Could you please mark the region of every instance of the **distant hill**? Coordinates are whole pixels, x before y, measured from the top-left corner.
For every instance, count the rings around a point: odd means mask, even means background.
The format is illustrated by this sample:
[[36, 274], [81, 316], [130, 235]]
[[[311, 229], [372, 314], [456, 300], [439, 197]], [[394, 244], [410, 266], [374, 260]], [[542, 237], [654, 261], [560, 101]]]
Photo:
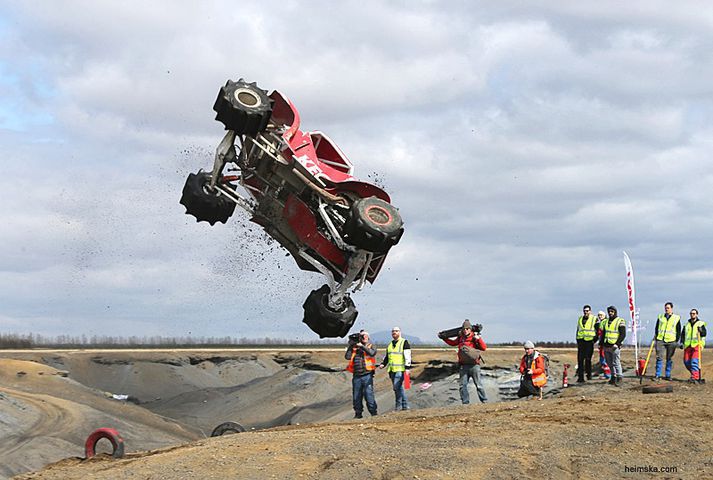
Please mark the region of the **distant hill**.
[[[377, 332], [369, 332], [371, 340], [375, 343], [384, 345], [391, 341], [392, 341], [391, 331], [381, 331]], [[418, 337], [410, 335], [406, 332], [402, 331], [402, 336], [410, 342], [408, 343], [416, 345], [426, 343]], [[433, 343], [438, 340], [437, 338], [428, 343]]]

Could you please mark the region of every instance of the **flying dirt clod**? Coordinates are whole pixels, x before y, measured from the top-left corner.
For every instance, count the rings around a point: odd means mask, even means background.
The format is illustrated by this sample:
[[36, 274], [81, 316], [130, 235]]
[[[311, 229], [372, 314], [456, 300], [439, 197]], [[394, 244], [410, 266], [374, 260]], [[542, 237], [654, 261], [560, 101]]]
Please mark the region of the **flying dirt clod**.
[[[379, 186], [354, 179], [352, 164], [332, 140], [320, 131], [304, 132], [300, 130], [300, 116], [293, 103], [277, 90], [270, 93], [241, 79], [236, 82], [229, 80], [220, 90], [213, 108], [227, 132], [217, 148], [212, 172], [200, 171], [188, 175], [180, 202], [198, 222], [225, 223], [238, 205], [249, 213], [252, 221], [263, 227], [265, 231], [290, 253], [302, 270], [319, 272], [326, 277], [328, 283], [311, 292], [304, 303], [304, 322], [321, 337], [345, 337], [358, 315], [349, 291], [359, 291], [367, 282], [373, 283], [381, 269], [389, 250], [399, 242], [404, 230], [400, 212], [391, 204], [389, 195]], [[239, 193], [238, 186], [246, 195]]]

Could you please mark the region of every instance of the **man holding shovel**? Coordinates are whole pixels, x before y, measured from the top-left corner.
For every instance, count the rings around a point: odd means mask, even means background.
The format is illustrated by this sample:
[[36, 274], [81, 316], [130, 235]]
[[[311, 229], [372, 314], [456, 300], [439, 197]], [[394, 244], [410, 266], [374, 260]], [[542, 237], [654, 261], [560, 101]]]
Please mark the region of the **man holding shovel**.
[[689, 321], [684, 325], [682, 335], [680, 347], [684, 349], [684, 364], [691, 374], [689, 381], [691, 383], [702, 383], [700, 363], [702, 350], [705, 344], [706, 331], [705, 322], [699, 319], [697, 309], [691, 309]]

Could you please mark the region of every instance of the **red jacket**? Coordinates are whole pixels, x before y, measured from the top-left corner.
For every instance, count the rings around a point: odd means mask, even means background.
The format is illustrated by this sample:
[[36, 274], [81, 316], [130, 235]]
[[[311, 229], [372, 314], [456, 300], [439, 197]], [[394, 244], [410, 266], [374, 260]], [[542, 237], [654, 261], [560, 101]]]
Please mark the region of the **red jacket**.
[[[452, 339], [444, 338], [444, 342], [451, 346], [459, 346], [458, 355], [458, 363], [461, 364], [466, 363], [462, 361], [461, 357], [460, 346], [466, 345], [478, 350], [485, 351], [487, 347], [482, 337], [476, 338], [472, 332], [468, 337], [461, 335], [456, 339]], [[480, 358], [477, 363], [480, 364]]]
[[535, 351], [531, 365], [526, 365], [527, 355], [524, 355], [521, 360], [520, 367], [520, 373], [525, 375], [528, 369], [532, 368], [532, 372], [531, 376], [533, 380], [533, 384], [537, 387], [543, 387], [547, 382], [544, 358], [539, 352]]

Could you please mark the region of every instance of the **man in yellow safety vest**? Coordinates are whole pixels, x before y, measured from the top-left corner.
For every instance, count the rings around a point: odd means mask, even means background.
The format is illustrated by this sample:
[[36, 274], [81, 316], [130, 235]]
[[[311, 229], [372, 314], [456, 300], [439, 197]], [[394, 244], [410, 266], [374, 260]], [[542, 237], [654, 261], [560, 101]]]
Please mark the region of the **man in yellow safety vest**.
[[666, 360], [665, 376], [664, 380], [671, 380], [671, 372], [673, 363], [672, 359], [681, 336], [681, 327], [680, 316], [673, 313], [673, 304], [667, 301], [664, 306], [664, 313], [659, 315], [656, 323], [655, 332], [656, 366], [655, 379], [657, 381], [661, 378], [664, 355]]
[[578, 318], [576, 335], [578, 354], [578, 361], [577, 372], [578, 376], [577, 383], [585, 383], [585, 372], [587, 380], [591, 380], [591, 362], [593, 351], [593, 346], [596, 340], [596, 333], [599, 327], [599, 322], [597, 317], [592, 314], [590, 305], [583, 305], [583, 315]]
[[701, 350], [705, 347], [706, 327], [705, 321], [698, 319], [698, 309], [692, 309], [690, 313], [690, 318], [683, 328], [681, 338], [681, 347], [684, 348], [684, 364], [691, 374], [689, 381], [691, 383], [701, 383], [700, 366], [700, 362]]
[[604, 352], [607, 364], [611, 367], [611, 378], [608, 383], [616, 386], [620, 386], [622, 379], [621, 352], [621, 347], [626, 335], [626, 323], [622, 318], [617, 316], [617, 309], [612, 305], [607, 308], [608, 317], [602, 322], [601, 331], [600, 343], [604, 348]]
[[411, 349], [408, 341], [401, 336], [401, 332], [400, 327], [396, 326], [392, 328], [392, 340], [387, 347], [387, 354], [379, 367], [381, 369], [386, 367], [393, 385], [393, 389], [395, 393], [395, 410], [409, 410], [409, 406], [405, 391], [403, 384], [406, 371], [411, 365]]

